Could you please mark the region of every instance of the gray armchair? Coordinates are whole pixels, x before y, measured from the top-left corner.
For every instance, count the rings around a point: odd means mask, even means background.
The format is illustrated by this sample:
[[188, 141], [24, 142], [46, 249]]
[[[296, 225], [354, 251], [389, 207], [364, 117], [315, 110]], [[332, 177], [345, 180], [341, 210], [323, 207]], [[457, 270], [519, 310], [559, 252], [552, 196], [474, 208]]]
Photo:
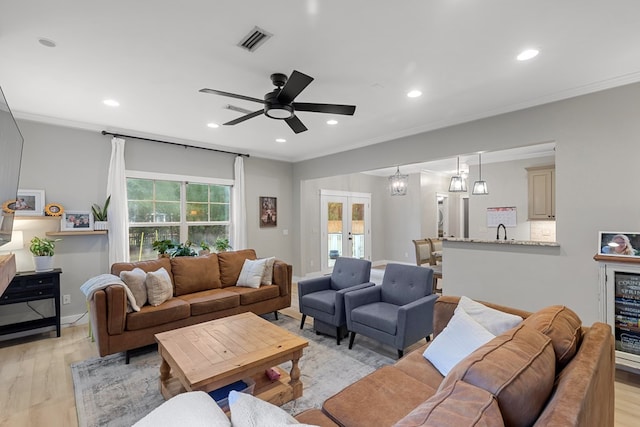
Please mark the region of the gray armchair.
[[356, 333], [361, 334], [391, 346], [397, 349], [399, 358], [403, 356], [404, 348], [425, 337], [428, 342], [433, 331], [433, 313], [435, 302], [438, 296], [432, 293], [433, 269], [426, 267], [396, 264], [387, 264], [385, 271], [383, 281], [381, 285], [351, 292], [345, 295], [345, 303], [347, 327], [350, 332], [349, 348], [352, 348]]
[[346, 335], [346, 323], [344, 297], [347, 292], [373, 286], [374, 284], [369, 282], [371, 266], [371, 261], [339, 257], [336, 261], [331, 275], [319, 277], [298, 282], [299, 309], [302, 314], [300, 329], [303, 328], [307, 315], [314, 317], [314, 328], [317, 332], [321, 332], [331, 335], [335, 332], [338, 346], [342, 337]]

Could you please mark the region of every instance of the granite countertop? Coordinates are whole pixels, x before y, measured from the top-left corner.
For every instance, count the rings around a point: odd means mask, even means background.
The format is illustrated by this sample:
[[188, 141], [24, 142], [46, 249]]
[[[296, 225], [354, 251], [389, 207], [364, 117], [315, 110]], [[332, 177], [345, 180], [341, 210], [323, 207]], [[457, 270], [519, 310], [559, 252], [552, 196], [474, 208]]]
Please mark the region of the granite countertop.
[[557, 247], [561, 246], [557, 242], [539, 241], [510, 240], [484, 240], [480, 239], [460, 238], [450, 238], [446, 237], [442, 240], [449, 242], [475, 243], [490, 244], [514, 245], [531, 246], [538, 246]]

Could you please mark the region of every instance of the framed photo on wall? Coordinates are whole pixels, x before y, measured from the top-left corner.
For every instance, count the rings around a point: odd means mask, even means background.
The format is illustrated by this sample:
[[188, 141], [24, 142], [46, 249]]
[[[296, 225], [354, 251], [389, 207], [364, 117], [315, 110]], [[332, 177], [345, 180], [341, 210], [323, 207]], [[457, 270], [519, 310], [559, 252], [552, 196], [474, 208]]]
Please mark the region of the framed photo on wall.
[[265, 197], [263, 196], [259, 197], [260, 207], [260, 217], [259, 219], [261, 228], [266, 227], [277, 227], [277, 197]]
[[93, 231], [93, 225], [94, 219], [92, 213], [89, 211], [66, 211], [62, 214], [61, 223], [61, 231]]
[[44, 216], [45, 192], [44, 190], [19, 189], [18, 191], [16, 200], [8, 206], [13, 209], [16, 216]]
[[640, 257], [640, 232], [619, 232], [601, 231], [599, 234], [599, 248], [598, 252], [600, 255], [613, 256]]

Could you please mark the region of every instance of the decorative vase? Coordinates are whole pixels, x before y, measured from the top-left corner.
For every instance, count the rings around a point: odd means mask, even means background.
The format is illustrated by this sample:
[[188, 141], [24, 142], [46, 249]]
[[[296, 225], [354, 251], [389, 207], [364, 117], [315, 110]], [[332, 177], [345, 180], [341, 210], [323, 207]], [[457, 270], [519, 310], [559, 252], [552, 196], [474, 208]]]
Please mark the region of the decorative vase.
[[108, 221], [94, 221], [94, 230], [98, 231], [101, 230], [108, 230]]
[[53, 269], [53, 256], [34, 256], [35, 271], [38, 272], [43, 272], [52, 271]]

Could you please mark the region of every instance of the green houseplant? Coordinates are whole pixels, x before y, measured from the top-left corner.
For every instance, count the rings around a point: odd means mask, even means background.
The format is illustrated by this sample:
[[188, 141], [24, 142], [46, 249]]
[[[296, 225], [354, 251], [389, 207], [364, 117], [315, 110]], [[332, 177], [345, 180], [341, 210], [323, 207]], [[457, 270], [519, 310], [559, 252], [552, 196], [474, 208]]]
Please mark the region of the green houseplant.
[[192, 243], [191, 242], [187, 240], [185, 243], [181, 243], [175, 246], [175, 247], [171, 252], [171, 257], [195, 256], [197, 255], [196, 251], [192, 248], [191, 247]]
[[169, 253], [171, 249], [175, 248], [177, 246], [170, 240], [167, 239], [163, 240], [157, 240], [152, 243], [152, 248], [158, 252], [159, 258], [164, 257], [169, 257], [170, 253]]
[[42, 238], [35, 236], [30, 240], [30, 251], [34, 257], [35, 269], [36, 272], [44, 272], [53, 270], [53, 259], [55, 248], [55, 243], [61, 239], [55, 239]]
[[94, 230], [108, 230], [108, 221], [107, 217], [108, 213], [108, 209], [110, 202], [110, 194], [106, 200], [103, 206], [97, 204], [93, 204], [91, 208], [94, 218]]
[[228, 249], [232, 249], [229, 243], [229, 239], [228, 238], [218, 237], [215, 242], [214, 245], [216, 252], [224, 252], [230, 250]]
[[199, 250], [198, 255], [206, 255], [210, 254], [210, 245], [204, 240], [200, 242], [200, 247], [201, 249]]

